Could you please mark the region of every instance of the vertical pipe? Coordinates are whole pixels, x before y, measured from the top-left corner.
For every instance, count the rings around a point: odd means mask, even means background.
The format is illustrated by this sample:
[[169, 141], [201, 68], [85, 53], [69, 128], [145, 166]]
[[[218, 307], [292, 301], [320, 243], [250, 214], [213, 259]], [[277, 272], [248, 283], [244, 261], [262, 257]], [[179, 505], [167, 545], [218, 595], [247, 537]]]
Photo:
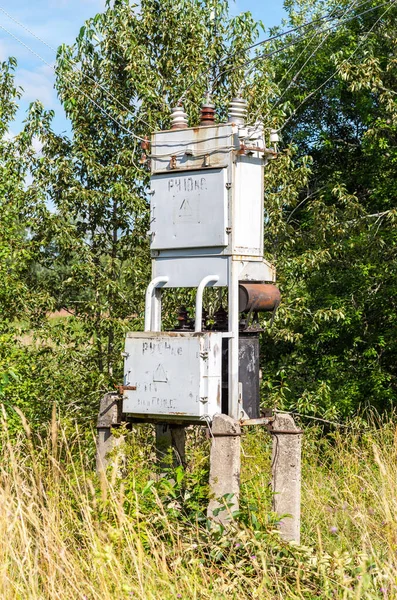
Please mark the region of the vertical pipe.
[[240, 418], [242, 408], [239, 396], [239, 302], [239, 289], [238, 285], [239, 271], [239, 263], [230, 257], [229, 281], [228, 290], [229, 296], [228, 300], [229, 314], [229, 331], [231, 334], [229, 341], [229, 379], [228, 383], [229, 391], [228, 395], [229, 399], [229, 416], [237, 420]]
[[169, 281], [169, 277], [164, 276], [160, 276], [152, 280], [149, 284], [146, 291], [145, 302], [145, 331], [152, 331], [152, 305], [154, 290], [161, 285], [165, 285]]
[[161, 297], [162, 292], [161, 288], [155, 288], [154, 291], [152, 307], [152, 330], [159, 333], [162, 329], [162, 295]]
[[203, 278], [200, 283], [197, 289], [196, 300], [195, 330], [195, 332], [201, 332], [202, 328], [202, 313], [203, 295], [205, 287], [210, 284], [214, 285], [219, 279], [219, 275], [210, 275]]

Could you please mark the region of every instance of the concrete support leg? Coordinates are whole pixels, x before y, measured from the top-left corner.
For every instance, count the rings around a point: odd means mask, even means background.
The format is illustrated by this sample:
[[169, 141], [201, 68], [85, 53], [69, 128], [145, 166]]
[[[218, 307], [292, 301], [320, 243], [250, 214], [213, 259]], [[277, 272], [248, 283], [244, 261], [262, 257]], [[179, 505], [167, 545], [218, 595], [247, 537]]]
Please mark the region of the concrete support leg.
[[105, 472], [109, 463], [108, 459], [108, 455], [115, 447], [123, 442], [123, 438], [115, 438], [112, 434], [112, 427], [121, 422], [121, 403], [120, 398], [117, 393], [107, 393], [102, 398], [100, 404], [100, 409], [97, 422], [97, 435], [96, 458], [96, 473]]
[[300, 542], [300, 515], [301, 493], [301, 446], [302, 438], [301, 431], [297, 428], [291, 415], [285, 414], [277, 414], [272, 428], [273, 432], [272, 455], [272, 485], [274, 494], [273, 499], [273, 510], [279, 515], [290, 515], [281, 519], [279, 526], [283, 540]]
[[167, 459], [171, 447], [173, 450], [173, 466], [186, 465], [185, 450], [185, 426], [183, 425], [158, 424], [156, 427], [156, 445], [157, 459], [160, 467], [168, 467], [170, 466]]
[[[219, 414], [214, 416], [212, 424], [212, 434], [213, 436], [210, 455], [210, 489], [212, 497], [209, 504], [207, 512], [207, 517], [223, 524], [232, 521], [232, 513], [238, 509], [239, 505], [240, 481], [241, 451], [241, 440], [240, 442], [241, 431], [240, 424], [229, 416], [223, 414]], [[231, 501], [227, 503], [232, 505], [218, 512], [215, 510], [221, 507], [225, 507], [225, 503], [220, 499], [227, 494], [233, 494]], [[218, 513], [214, 515], [214, 510]]]

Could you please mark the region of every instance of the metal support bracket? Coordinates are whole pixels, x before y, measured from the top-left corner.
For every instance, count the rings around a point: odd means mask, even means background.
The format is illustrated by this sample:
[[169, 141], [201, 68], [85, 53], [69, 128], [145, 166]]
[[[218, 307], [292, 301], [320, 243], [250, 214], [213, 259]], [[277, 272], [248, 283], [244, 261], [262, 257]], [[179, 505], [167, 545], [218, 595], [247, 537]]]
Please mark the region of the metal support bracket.
[[208, 275], [202, 279], [197, 289], [196, 302], [195, 328], [195, 332], [202, 332], [202, 313], [203, 295], [205, 287], [209, 285], [213, 285], [219, 281], [219, 275]]
[[159, 276], [152, 280], [149, 284], [146, 291], [145, 304], [145, 331], [152, 331], [152, 310], [153, 296], [155, 289], [168, 283], [170, 277], [163, 276]]

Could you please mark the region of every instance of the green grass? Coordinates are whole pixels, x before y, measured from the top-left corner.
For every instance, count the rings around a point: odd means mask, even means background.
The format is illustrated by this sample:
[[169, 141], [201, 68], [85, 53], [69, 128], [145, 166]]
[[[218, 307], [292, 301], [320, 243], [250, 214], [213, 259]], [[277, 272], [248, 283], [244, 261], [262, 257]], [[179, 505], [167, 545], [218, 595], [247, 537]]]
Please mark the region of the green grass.
[[[187, 471], [169, 469], [163, 478], [156, 477], [152, 430], [142, 427], [128, 434], [127, 441], [114, 458], [120, 464], [99, 480], [93, 471], [94, 441], [91, 433], [65, 423], [60, 425], [54, 418], [46, 438], [39, 439], [32, 435], [26, 422], [24, 434], [10, 440], [4, 420], [0, 439], [0, 598], [9, 599], [165, 599], [232, 599], [397, 598], [397, 445], [393, 420], [372, 425], [354, 424], [351, 428], [323, 438], [316, 429], [309, 428], [305, 437], [302, 510], [302, 546], [284, 543], [279, 538], [271, 511], [270, 472], [270, 439], [261, 429], [252, 430], [244, 436], [241, 505], [239, 518], [225, 530], [208, 526], [205, 517], [208, 489], [206, 484], [209, 444], [202, 429], [189, 434]], [[128, 474], [120, 478], [120, 469]]]

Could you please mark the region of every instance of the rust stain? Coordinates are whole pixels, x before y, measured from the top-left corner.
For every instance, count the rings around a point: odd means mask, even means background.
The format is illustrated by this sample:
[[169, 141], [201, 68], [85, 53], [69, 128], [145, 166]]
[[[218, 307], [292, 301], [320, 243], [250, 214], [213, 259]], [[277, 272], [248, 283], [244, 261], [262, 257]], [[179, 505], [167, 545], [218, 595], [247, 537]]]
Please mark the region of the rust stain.
[[115, 387], [119, 394], [123, 395], [124, 391], [136, 391], [136, 386], [126, 385], [116, 385]]

